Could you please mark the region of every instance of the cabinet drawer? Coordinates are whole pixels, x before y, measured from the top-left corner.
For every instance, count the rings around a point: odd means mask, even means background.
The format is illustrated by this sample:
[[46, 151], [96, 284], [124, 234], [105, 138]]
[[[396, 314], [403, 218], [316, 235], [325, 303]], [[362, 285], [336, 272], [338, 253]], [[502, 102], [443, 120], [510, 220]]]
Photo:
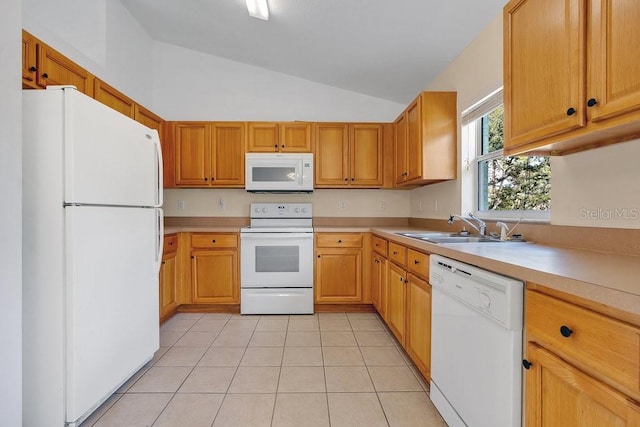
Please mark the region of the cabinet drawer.
[[163, 250], [163, 254], [168, 253], [174, 252], [177, 250], [178, 244], [178, 239], [177, 234], [172, 234], [164, 236]]
[[358, 248], [362, 247], [362, 234], [357, 233], [355, 234], [341, 234], [321, 233], [316, 234], [316, 243], [317, 247], [339, 247]]
[[192, 234], [191, 239], [191, 244], [192, 248], [238, 248], [238, 239], [237, 235], [233, 234]]
[[407, 248], [401, 245], [391, 242], [389, 241], [388, 258], [401, 265], [405, 266], [407, 257]]
[[388, 244], [386, 240], [383, 239], [376, 236], [372, 236], [372, 249], [376, 252], [386, 257], [387, 255], [387, 248]]
[[589, 372], [602, 378], [607, 378], [635, 392], [640, 392], [640, 329], [603, 315], [561, 300], [533, 291], [527, 291], [525, 304], [526, 314], [525, 322], [528, 337], [558, 353], [562, 358], [567, 357], [588, 368]]
[[408, 269], [420, 276], [428, 280], [429, 274], [429, 255], [410, 249], [408, 249], [407, 259], [407, 263]]

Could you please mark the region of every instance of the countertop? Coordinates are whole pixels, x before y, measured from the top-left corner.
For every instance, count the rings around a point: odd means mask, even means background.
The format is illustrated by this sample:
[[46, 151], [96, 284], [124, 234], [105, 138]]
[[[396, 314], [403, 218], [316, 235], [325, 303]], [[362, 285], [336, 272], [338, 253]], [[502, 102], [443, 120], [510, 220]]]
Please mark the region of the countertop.
[[[622, 310], [640, 316], [640, 257], [578, 249], [554, 247], [531, 243], [508, 242], [494, 243], [434, 244], [395, 234], [405, 232], [429, 232], [429, 230], [408, 227], [314, 226], [315, 232], [369, 232], [389, 240], [433, 254], [437, 254], [471, 264], [501, 274], [525, 281], [529, 281]], [[166, 234], [178, 232], [240, 232], [240, 226], [170, 226], [165, 229]]]

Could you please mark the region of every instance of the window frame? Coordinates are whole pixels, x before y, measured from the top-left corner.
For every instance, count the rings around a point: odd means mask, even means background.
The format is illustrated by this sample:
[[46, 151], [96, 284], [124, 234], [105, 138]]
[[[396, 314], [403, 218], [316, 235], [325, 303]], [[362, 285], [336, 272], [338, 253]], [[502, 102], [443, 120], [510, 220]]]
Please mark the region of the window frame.
[[505, 156], [503, 149], [498, 150], [482, 155], [482, 123], [480, 119], [503, 104], [503, 88], [501, 87], [478, 102], [462, 112], [461, 116], [464, 129], [462, 134], [467, 136], [467, 144], [468, 154], [466, 162], [467, 170], [472, 174], [473, 196], [473, 203], [472, 208], [473, 214], [480, 218], [490, 220], [519, 220], [537, 222], [549, 222], [552, 209], [544, 210], [480, 210], [480, 196], [482, 191], [480, 187], [480, 163]]

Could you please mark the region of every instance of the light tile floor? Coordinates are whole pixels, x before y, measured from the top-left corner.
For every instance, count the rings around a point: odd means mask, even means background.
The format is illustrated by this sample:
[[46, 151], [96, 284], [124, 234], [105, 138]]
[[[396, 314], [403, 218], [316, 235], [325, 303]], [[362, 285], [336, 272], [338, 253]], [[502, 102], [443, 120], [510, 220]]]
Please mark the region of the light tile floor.
[[160, 336], [161, 347], [150, 363], [139, 371], [85, 422], [81, 427], [136, 426], [220, 427], [225, 426], [251, 427], [378, 426], [447, 426], [429, 399], [425, 382], [378, 315], [373, 313], [327, 313], [293, 316], [245, 316], [226, 314], [194, 314], [180, 313], [161, 325]]

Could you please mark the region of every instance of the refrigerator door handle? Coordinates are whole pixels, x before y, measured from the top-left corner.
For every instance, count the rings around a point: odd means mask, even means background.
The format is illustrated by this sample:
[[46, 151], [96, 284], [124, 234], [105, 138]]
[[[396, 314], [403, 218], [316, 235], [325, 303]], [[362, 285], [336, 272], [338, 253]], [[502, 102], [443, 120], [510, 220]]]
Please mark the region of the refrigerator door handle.
[[160, 141], [158, 137], [155, 141], [156, 154], [157, 158], [156, 173], [157, 173], [156, 186], [157, 184], [156, 193], [156, 207], [161, 207], [163, 204], [163, 159]]
[[162, 260], [164, 229], [164, 218], [162, 209], [157, 208], [155, 209], [156, 213], [156, 252], [155, 254], [156, 270], [159, 274]]

